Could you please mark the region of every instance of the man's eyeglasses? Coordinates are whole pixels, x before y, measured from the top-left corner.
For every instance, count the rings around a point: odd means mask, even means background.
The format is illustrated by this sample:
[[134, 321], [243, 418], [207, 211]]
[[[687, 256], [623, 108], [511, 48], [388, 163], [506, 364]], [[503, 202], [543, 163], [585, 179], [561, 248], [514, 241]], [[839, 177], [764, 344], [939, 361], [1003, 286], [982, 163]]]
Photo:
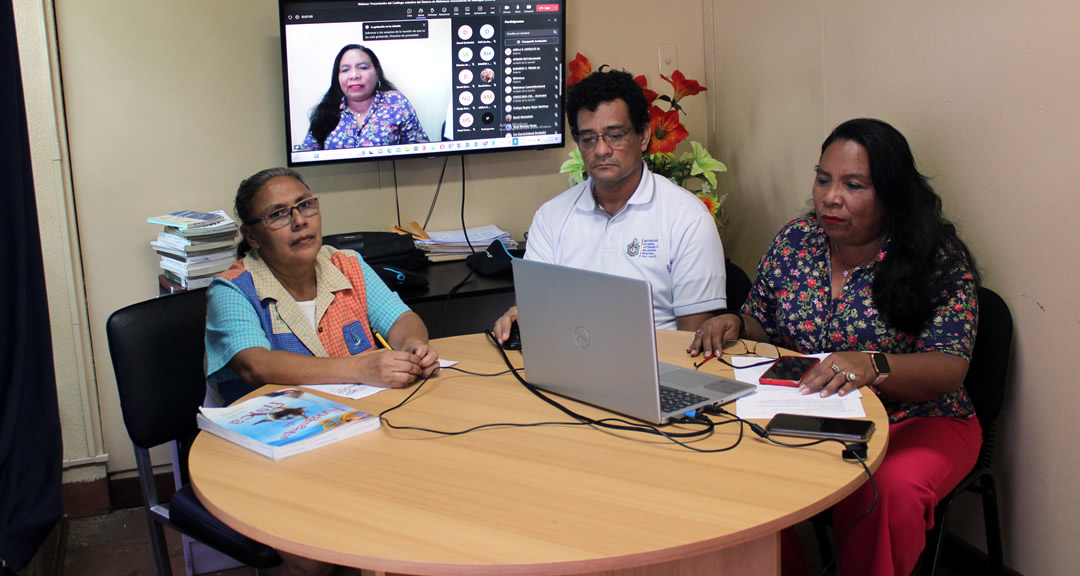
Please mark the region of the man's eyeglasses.
[[600, 140], [604, 140], [612, 149], [618, 149], [627, 144], [626, 138], [631, 132], [627, 130], [614, 130], [602, 134], [592, 133], [577, 136], [576, 140], [580, 148], [584, 150], [590, 150], [596, 147]]
[[[747, 368], [767, 365], [772, 363], [781, 356], [779, 349], [773, 344], [766, 342], [754, 342], [750, 348], [743, 340], [724, 340], [722, 343], [723, 353], [735, 356], [752, 354], [769, 360], [737, 367], [740, 368]], [[722, 363], [730, 367], [737, 368], [734, 365], [718, 356], [712, 356], [694, 364], [694, 368], [699, 368], [711, 359], [715, 358]]]
[[295, 210], [305, 217], [310, 217], [319, 213], [319, 198], [312, 196], [301, 200], [293, 205], [276, 209], [269, 214], [256, 220], [256, 222], [264, 222], [273, 230], [280, 229], [292, 224], [293, 220], [293, 211]]

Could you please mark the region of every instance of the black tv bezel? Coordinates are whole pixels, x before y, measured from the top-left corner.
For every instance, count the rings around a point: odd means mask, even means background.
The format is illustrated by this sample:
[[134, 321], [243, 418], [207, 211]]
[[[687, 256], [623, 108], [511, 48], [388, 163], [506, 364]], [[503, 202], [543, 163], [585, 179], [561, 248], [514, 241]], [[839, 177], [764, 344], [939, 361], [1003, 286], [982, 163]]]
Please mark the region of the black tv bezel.
[[[565, 117], [565, 67], [567, 63], [566, 50], [566, 8], [569, 0], [541, 0], [529, 4], [559, 4], [561, 17], [559, 23], [559, 52], [563, 55], [560, 61], [557, 102], [559, 142], [490, 147], [473, 146], [466, 148], [459, 147], [443, 150], [431, 150], [409, 153], [403, 152], [343, 158], [318, 159], [298, 162], [293, 160], [292, 112], [289, 87], [288, 48], [286, 41], [286, 14], [289, 7], [298, 4], [309, 4], [326, 6], [354, 4], [358, 0], [278, 0], [279, 32], [279, 41], [281, 52], [282, 91], [284, 108], [285, 147], [287, 166], [298, 168], [329, 165], [444, 157], [502, 152], [535, 151], [566, 148], [568, 136]], [[425, 144], [479, 142], [485, 139], [469, 140], [434, 140]], [[475, 4], [484, 0], [451, 0], [452, 3]], [[404, 0], [408, 3], [422, 4], [433, 3], [426, 0]], [[496, 5], [505, 0], [491, 0], [490, 4]]]

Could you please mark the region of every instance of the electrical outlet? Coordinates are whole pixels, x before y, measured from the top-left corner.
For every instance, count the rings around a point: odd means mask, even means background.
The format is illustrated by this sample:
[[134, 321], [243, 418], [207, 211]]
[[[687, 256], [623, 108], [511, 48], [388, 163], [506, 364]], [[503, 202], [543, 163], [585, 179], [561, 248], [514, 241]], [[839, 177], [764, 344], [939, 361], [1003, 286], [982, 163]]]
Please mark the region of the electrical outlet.
[[672, 44], [659, 45], [659, 74], [670, 77], [673, 71], [678, 68], [676, 47]]

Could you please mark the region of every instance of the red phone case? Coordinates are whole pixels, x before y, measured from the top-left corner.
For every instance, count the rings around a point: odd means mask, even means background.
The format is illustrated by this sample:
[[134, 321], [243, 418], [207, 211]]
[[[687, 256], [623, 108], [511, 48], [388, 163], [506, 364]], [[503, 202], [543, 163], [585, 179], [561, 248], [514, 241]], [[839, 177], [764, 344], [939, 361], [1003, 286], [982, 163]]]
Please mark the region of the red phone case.
[[[759, 383], [764, 384], [794, 387], [799, 386], [803, 378], [819, 363], [819, 359], [815, 358], [812, 358], [813, 362], [808, 364], [807, 368], [803, 371], [798, 380], [771, 378], [773, 377], [767, 377], [769, 370], [772, 370], [773, 366], [769, 367], [759, 380]], [[780, 362], [784, 358], [792, 358], [790, 357], [783, 357], [776, 362]]]

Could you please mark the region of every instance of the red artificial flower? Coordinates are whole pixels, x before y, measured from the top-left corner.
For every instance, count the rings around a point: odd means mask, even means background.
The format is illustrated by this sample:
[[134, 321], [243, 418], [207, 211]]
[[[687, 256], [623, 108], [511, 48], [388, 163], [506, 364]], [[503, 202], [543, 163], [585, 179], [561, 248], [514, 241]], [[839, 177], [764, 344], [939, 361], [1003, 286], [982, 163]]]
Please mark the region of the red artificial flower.
[[677, 102], [686, 96], [690, 96], [695, 95], [707, 89], [699, 84], [696, 80], [687, 79], [679, 70], [675, 70], [670, 78], [661, 75], [661, 78], [667, 81], [673, 86], [674, 90], [673, 101]]
[[685, 127], [679, 122], [679, 114], [677, 110], [662, 111], [659, 107], [653, 106], [649, 109], [650, 117], [650, 125], [652, 136], [648, 151], [649, 154], [660, 153], [673, 153], [677, 144], [686, 138], [689, 134]]
[[643, 92], [648, 104], [651, 105], [660, 95], [656, 92], [647, 88], [647, 78], [643, 75], [639, 75], [634, 78], [635, 82], [641, 86], [643, 90]]
[[592, 66], [588, 59], [579, 53], [577, 53], [574, 59], [568, 63], [570, 74], [566, 84], [568, 88], [579, 82], [592, 73]]
[[708, 195], [704, 194], [699, 194], [698, 197], [704, 204], [709, 212], [711, 214], [715, 215], [718, 211], [720, 207], [713, 198]]

